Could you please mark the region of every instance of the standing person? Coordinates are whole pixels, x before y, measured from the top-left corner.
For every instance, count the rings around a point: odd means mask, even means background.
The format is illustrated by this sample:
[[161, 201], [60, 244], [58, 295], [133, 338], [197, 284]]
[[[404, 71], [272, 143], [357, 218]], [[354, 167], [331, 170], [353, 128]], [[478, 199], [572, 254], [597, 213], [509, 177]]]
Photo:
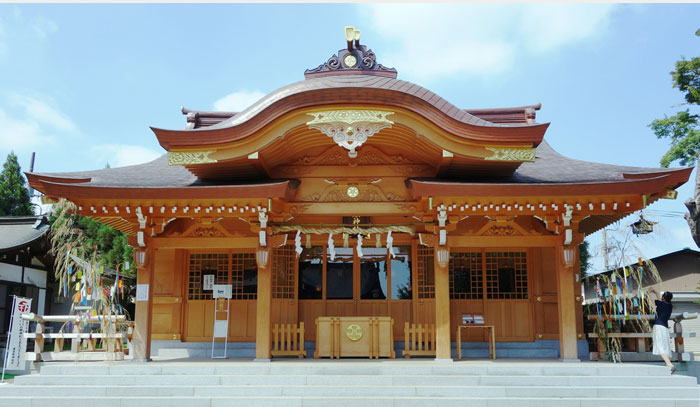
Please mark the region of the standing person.
[[[653, 354], [657, 355], [661, 355], [666, 365], [671, 368], [671, 374], [677, 370], [671, 362], [669, 356], [671, 354], [670, 347], [670, 335], [668, 323], [673, 307], [671, 303], [673, 296], [672, 292], [664, 292], [660, 300], [655, 299], [656, 311], [656, 317], [653, 328]], [[655, 294], [658, 299], [659, 297], [658, 291], [653, 288], [649, 291]]]

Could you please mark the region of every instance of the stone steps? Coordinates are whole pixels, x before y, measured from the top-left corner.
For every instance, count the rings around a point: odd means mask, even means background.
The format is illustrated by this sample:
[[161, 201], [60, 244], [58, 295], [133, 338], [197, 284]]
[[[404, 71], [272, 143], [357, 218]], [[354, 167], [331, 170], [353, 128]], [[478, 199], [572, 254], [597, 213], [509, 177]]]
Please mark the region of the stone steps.
[[147, 383], [160, 386], [199, 385], [241, 386], [250, 385], [273, 385], [277, 386], [296, 385], [320, 385], [331, 386], [335, 385], [358, 386], [415, 386], [422, 385], [445, 386], [532, 386], [551, 387], [574, 386], [605, 387], [616, 387], [617, 380], [632, 383], [638, 387], [666, 387], [691, 386], [696, 383], [695, 378], [686, 376], [651, 376], [645, 377], [623, 376], [487, 376], [441, 375], [426, 376], [420, 375], [249, 375], [156, 375], [149, 376], [131, 375], [91, 375], [87, 376], [71, 375], [29, 375], [15, 377], [15, 386], [53, 386], [81, 383], [88, 386], [95, 386], [109, 382], [125, 385], [137, 385]]
[[441, 363], [430, 360], [388, 360], [346, 359], [342, 361], [281, 359], [266, 363], [218, 359], [143, 363], [123, 362], [48, 363], [39, 365], [39, 373], [16, 377], [13, 384], [0, 386], [0, 406], [36, 406], [69, 407], [92, 406], [144, 407], [157, 406], [207, 407], [239, 405], [246, 406], [351, 406], [355, 407], [424, 406], [536, 406], [597, 407], [611, 405], [617, 407], [675, 406], [682, 407], [699, 407], [700, 389], [694, 377], [670, 375], [667, 368], [645, 364], [565, 363], [553, 361], [533, 362], [471, 361]]
[[[658, 396], [658, 388], [642, 387], [601, 387], [595, 388], [579, 386], [397, 386], [292, 385], [240, 385], [236, 386], [220, 385], [200, 385], [194, 386], [174, 385], [158, 385], [140, 386], [128, 384], [121, 384], [117, 386], [93, 385], [72, 386], [64, 385], [13, 386], [3, 390], [1, 394], [8, 397], [30, 395], [37, 397], [70, 397], [79, 393], [82, 397], [146, 397], [150, 396], [171, 397], [199, 397], [203, 398], [222, 397], [356, 397], [359, 393], [366, 397], [430, 397], [434, 398], [453, 397], [501, 398], [505, 397], [524, 398], [534, 398], [543, 395], [552, 398], [624, 398], [654, 398]], [[673, 394], [673, 398], [697, 400], [699, 390], [689, 387], [664, 387], [669, 394]]]
[[424, 398], [412, 397], [355, 397], [351, 398], [343, 397], [228, 397], [214, 398], [176, 397], [165, 399], [158, 397], [83, 397], [79, 399], [55, 397], [9, 397], [0, 399], [0, 407], [20, 406], [43, 407], [49, 405], [53, 407], [81, 407], [85, 406], [116, 407], [168, 407], [172, 406], [195, 407], [267, 406], [292, 407], [368, 407], [424, 407], [428, 406], [445, 407], [558, 407], [599, 407], [604, 406], [627, 407], [649, 407], [661, 405], [668, 407], [698, 407], [698, 400], [676, 400], [665, 397], [642, 400], [638, 399], [620, 399], [598, 398], [587, 399], [573, 398], [551, 398], [547, 397], [525, 398], [502, 397], [489, 399], [474, 397], [447, 397], [438, 399], [431, 397]]

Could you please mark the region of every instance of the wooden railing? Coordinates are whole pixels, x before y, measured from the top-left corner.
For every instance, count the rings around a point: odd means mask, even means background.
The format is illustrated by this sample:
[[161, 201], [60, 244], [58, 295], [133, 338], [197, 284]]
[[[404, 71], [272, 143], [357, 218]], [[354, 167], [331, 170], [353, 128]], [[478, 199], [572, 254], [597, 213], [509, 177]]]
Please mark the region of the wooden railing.
[[[605, 335], [610, 338], [619, 338], [636, 342], [636, 352], [620, 352], [621, 361], [656, 361], [660, 360], [660, 356], [649, 352], [649, 344], [653, 338], [653, 332], [610, 332]], [[694, 319], [698, 318], [698, 313], [693, 313], [685, 312], [672, 314], [670, 319], [675, 322], [673, 328], [674, 332], [670, 332], [670, 337], [674, 341], [675, 349], [669, 357], [680, 362], [688, 362], [694, 360], [694, 352], [685, 352], [684, 347], [684, 338], [692, 338], [696, 337], [696, 332], [683, 332], [682, 321], [688, 319]], [[598, 333], [588, 333], [588, 338], [595, 338], [597, 343], [597, 352], [590, 352], [590, 360], [606, 360], [608, 357], [608, 351], [604, 340], [600, 338]], [[645, 319], [651, 321], [655, 319], [656, 315], [637, 315], [621, 316], [614, 315], [601, 318], [616, 321], [621, 319], [630, 320], [640, 320]], [[597, 315], [589, 315], [587, 319], [592, 320], [602, 319]]]
[[298, 328], [296, 324], [274, 324], [272, 331], [272, 345], [271, 356], [297, 356], [300, 358], [306, 357], [306, 351], [304, 348], [304, 323], [300, 322]]
[[405, 358], [409, 358], [411, 356], [423, 356], [436, 355], [435, 343], [436, 339], [435, 326], [434, 324], [411, 324], [406, 321], [404, 330], [405, 336], [405, 344], [403, 354]]
[[[85, 325], [102, 324], [105, 317], [99, 316], [92, 316], [87, 321], [79, 316], [69, 315], [40, 316], [33, 313], [22, 314], [22, 318], [29, 321], [36, 322], [36, 330], [32, 333], [26, 333], [25, 338], [35, 340], [34, 352], [27, 352], [27, 360], [32, 361], [50, 360], [77, 359], [79, 351], [95, 352], [96, 356], [87, 359], [123, 360], [131, 347], [131, 340], [133, 336], [133, 322], [127, 321], [124, 315], [108, 317], [114, 325], [112, 332], [81, 332]], [[72, 326], [72, 332], [68, 333], [61, 331], [57, 333], [47, 333], [45, 324], [49, 322], [70, 322]], [[54, 352], [44, 352], [45, 339], [54, 339]], [[71, 340], [71, 352], [63, 352], [64, 340]], [[125, 325], [126, 329], [120, 332], [116, 329], [117, 325]], [[102, 350], [97, 349], [97, 340], [101, 340]], [[123, 348], [123, 340], [127, 340], [127, 349]]]

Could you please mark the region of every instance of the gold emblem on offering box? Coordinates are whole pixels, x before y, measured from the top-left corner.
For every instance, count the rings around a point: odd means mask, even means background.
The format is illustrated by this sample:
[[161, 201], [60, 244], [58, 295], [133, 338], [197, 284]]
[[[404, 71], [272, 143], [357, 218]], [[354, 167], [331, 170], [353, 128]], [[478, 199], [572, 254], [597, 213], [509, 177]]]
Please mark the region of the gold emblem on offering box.
[[362, 338], [362, 334], [363, 334], [362, 330], [360, 326], [356, 324], [350, 324], [346, 330], [346, 337], [352, 341], [357, 341]]
[[345, 65], [352, 68], [353, 67], [356, 65], [357, 61], [356, 57], [354, 55], [350, 54], [349, 54], [345, 56], [344, 61]]

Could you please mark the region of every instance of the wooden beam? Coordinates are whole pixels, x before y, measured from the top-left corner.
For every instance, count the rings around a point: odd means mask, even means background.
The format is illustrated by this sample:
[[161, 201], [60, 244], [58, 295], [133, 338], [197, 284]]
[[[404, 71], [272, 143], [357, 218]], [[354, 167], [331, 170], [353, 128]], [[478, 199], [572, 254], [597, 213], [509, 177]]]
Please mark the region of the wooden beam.
[[256, 310], [256, 360], [263, 361], [269, 361], [271, 357], [271, 293], [272, 279], [271, 274], [272, 254], [272, 250], [270, 250], [267, 267], [263, 268], [258, 265], [258, 272]]
[[155, 248], [197, 249], [226, 249], [253, 248], [257, 247], [258, 237], [227, 237], [205, 238], [195, 237], [189, 238], [169, 237], [167, 238], [155, 238], [151, 239], [150, 244]]
[[555, 256], [557, 275], [557, 285], [559, 325], [560, 355], [561, 359], [567, 361], [578, 361], [577, 342], [577, 336], [576, 305], [574, 287], [574, 268], [570, 266], [568, 267], [564, 264], [563, 251], [564, 247], [561, 240], [555, 248]]
[[132, 342], [133, 350], [133, 361], [151, 361], [151, 340], [153, 296], [153, 287], [154, 263], [155, 261], [153, 248], [146, 248], [147, 265], [137, 269], [137, 285], [146, 285], [148, 289], [148, 299], [145, 301], [135, 301], [134, 329], [134, 334]]
[[451, 356], [451, 346], [450, 309], [449, 286], [449, 272], [448, 267], [441, 267], [438, 261], [438, 257], [437, 253], [438, 247], [436, 243], [435, 248], [434, 262], [435, 284], [435, 305], [436, 349], [436, 360], [443, 361], [452, 361]]

